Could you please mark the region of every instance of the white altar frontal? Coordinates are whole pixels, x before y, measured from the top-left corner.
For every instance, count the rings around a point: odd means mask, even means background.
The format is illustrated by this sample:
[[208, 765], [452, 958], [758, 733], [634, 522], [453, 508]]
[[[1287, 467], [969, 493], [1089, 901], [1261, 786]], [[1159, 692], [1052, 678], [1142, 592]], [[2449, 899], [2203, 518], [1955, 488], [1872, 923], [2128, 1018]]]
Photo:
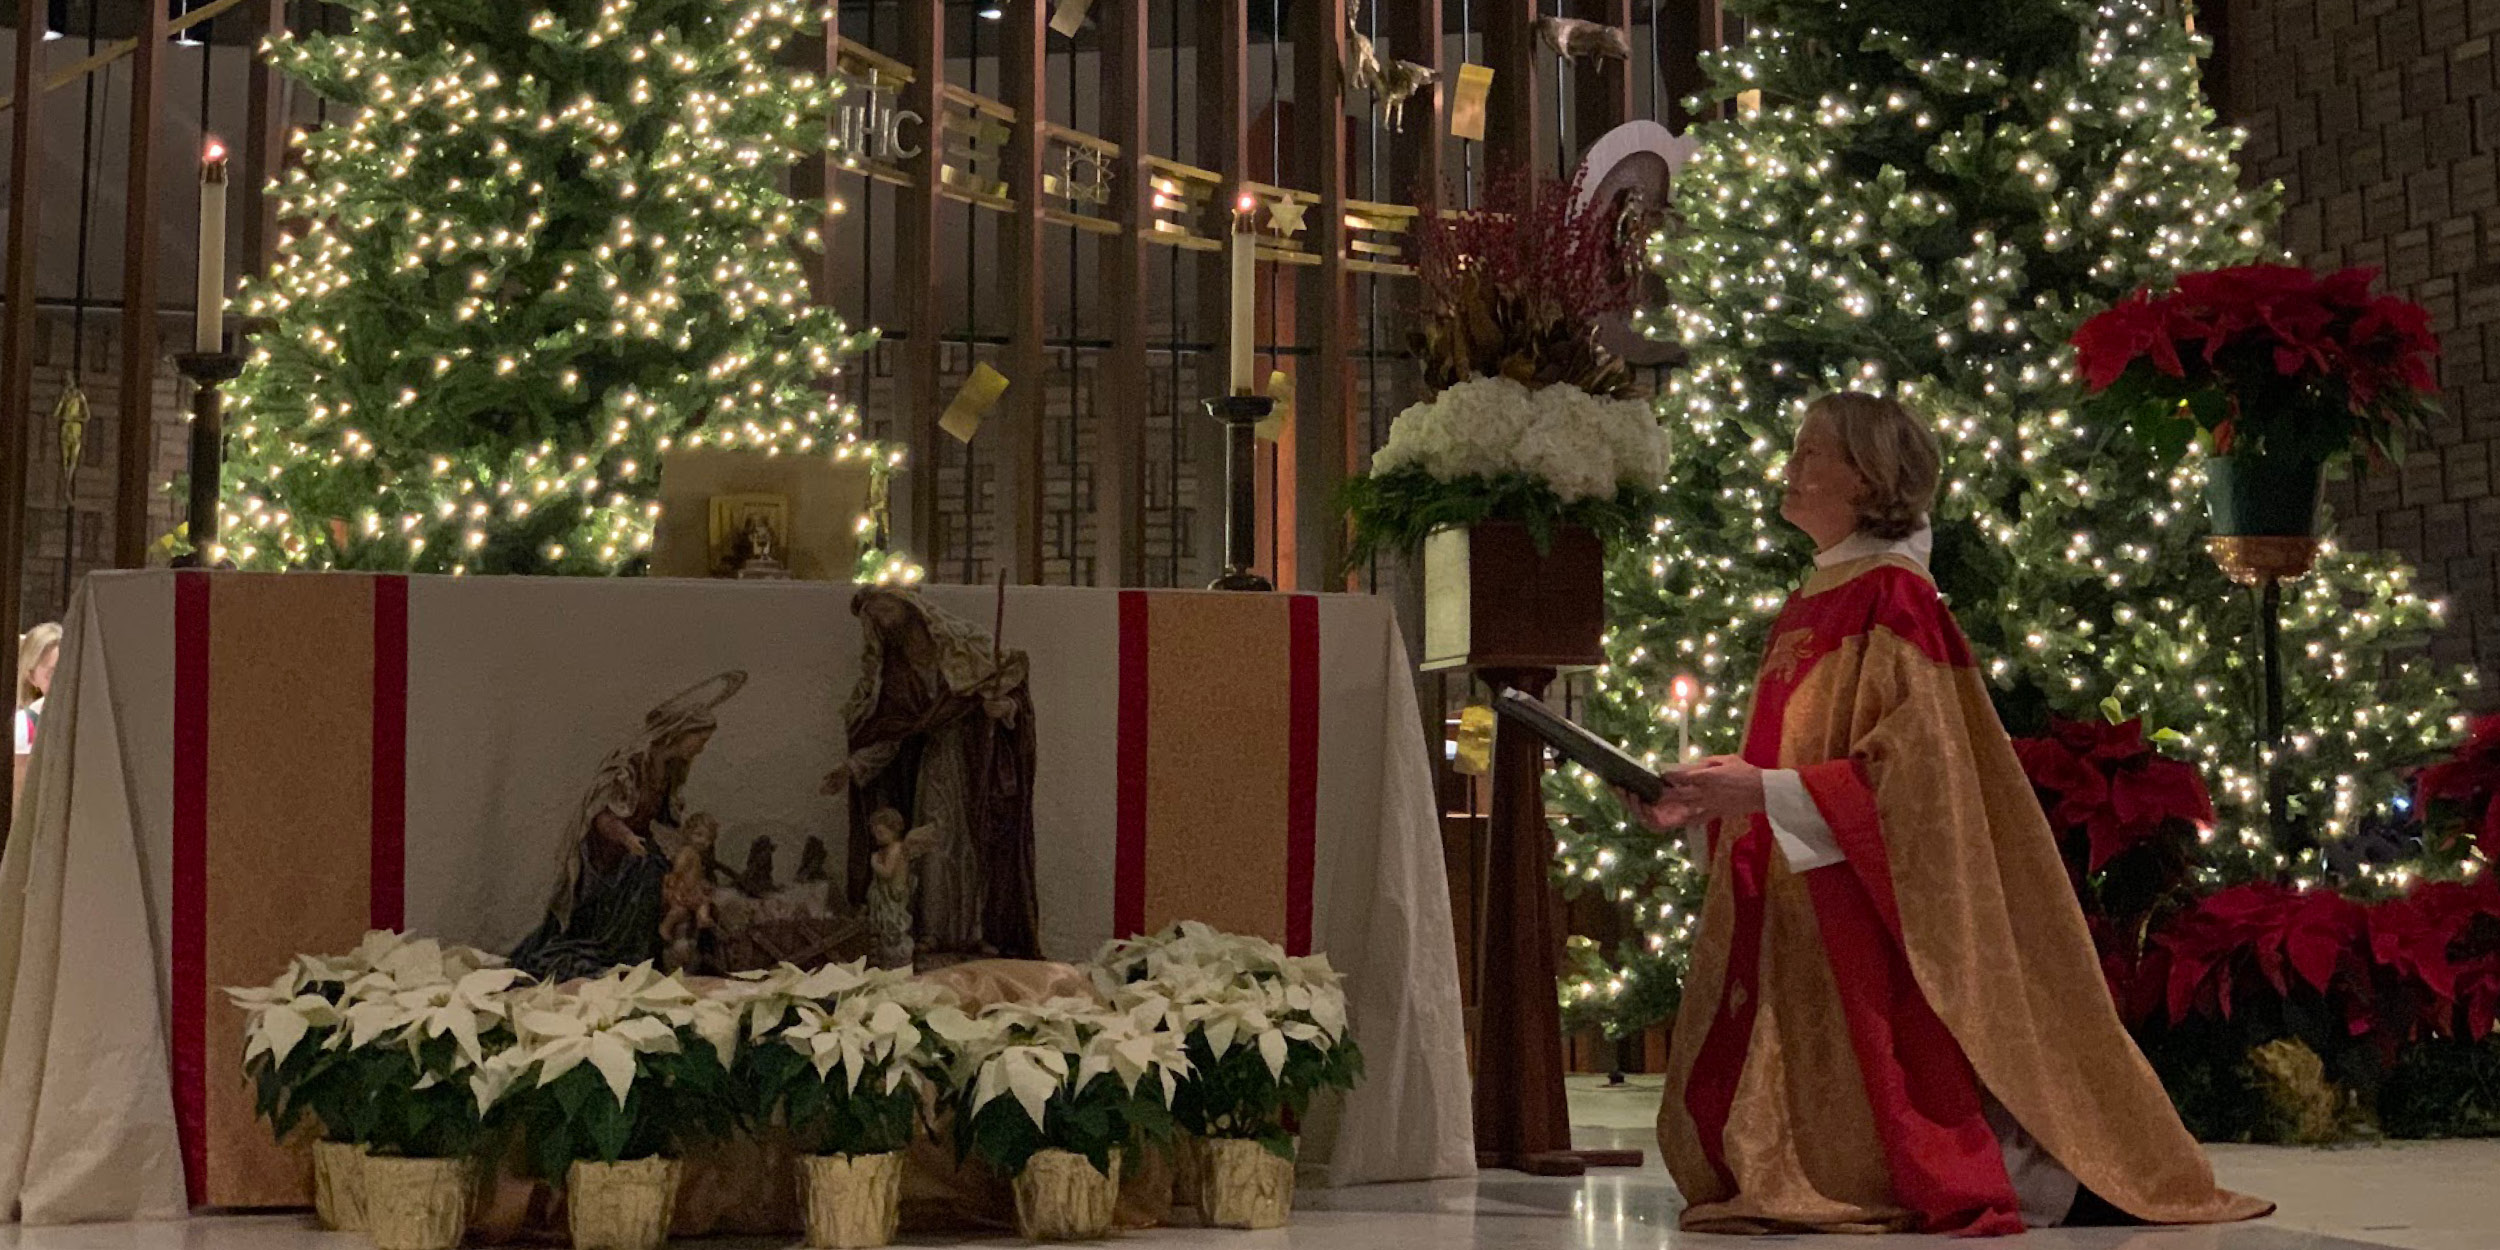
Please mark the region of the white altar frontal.
[[[304, 1203], [301, 1159], [269, 1143], [240, 1076], [240, 1020], [221, 987], [266, 982], [296, 953], [347, 949], [367, 927], [392, 927], [508, 952], [539, 927], [596, 783], [659, 724], [699, 703], [714, 726], [675, 782], [674, 801], [717, 826], [711, 852], [737, 879], [724, 901], [753, 904], [759, 941], [828, 950], [858, 936], [844, 896], [853, 803], [826, 779], [847, 764], [866, 637], [848, 585], [149, 572], [94, 576], [78, 592], [30, 779], [0, 869], [0, 1208], [29, 1224], [174, 1217], [190, 1210]], [[1463, 1175], [1473, 1170], [1468, 1077], [1451, 923], [1422, 724], [1389, 606], [1370, 597], [1022, 588], [922, 587], [919, 602], [981, 638], [1002, 668], [1022, 651], [1021, 704], [989, 711], [1031, 717], [1030, 872], [1040, 958], [1081, 961], [1108, 939], [1190, 918], [1328, 955], [1348, 977], [1352, 1026], [1369, 1062], [1365, 1084], [1304, 1128], [1306, 1163], [1336, 1185]]]

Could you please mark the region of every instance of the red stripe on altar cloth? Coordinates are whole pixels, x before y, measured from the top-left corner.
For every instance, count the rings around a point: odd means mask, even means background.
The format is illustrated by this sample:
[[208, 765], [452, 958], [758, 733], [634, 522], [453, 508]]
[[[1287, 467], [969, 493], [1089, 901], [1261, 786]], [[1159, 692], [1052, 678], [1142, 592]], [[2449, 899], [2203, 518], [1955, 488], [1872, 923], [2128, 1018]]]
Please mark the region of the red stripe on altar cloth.
[[1286, 948], [1291, 955], [1309, 955], [1313, 942], [1320, 720], [1320, 655], [1319, 600], [1314, 596], [1296, 595], [1289, 605], [1288, 810], [1286, 857], [1287, 887]]
[[374, 579], [373, 666], [370, 923], [373, 928], [397, 930], [405, 928], [406, 751], [408, 686], [408, 578], [388, 574]]
[[1148, 597], [1144, 591], [1129, 590], [1119, 594], [1116, 831], [1116, 849], [1113, 929], [1116, 937], [1134, 936], [1144, 929], [1148, 814], [1150, 687], [1148, 640]]
[[194, 1206], [205, 1203], [206, 1167], [207, 884], [210, 612], [210, 582], [206, 573], [185, 572], [175, 578], [175, 625], [173, 857], [170, 948], [170, 1024], [173, 1097], [188, 1200]]

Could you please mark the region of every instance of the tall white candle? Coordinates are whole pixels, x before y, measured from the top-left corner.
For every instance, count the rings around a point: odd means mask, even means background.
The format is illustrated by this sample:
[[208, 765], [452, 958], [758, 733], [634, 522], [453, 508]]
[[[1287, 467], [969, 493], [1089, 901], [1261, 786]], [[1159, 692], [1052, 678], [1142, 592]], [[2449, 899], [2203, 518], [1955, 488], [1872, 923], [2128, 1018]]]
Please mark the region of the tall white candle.
[[1228, 392], [1237, 396], [1254, 394], [1255, 266], [1256, 237], [1255, 228], [1256, 197], [1245, 191], [1237, 202], [1230, 239], [1230, 302]]
[[1673, 680], [1671, 697], [1674, 704], [1679, 738], [1678, 763], [1688, 762], [1691, 758], [1690, 719], [1695, 692], [1695, 686], [1692, 677], [1679, 675]]
[[204, 150], [200, 174], [198, 268], [195, 319], [195, 351], [212, 354], [223, 349], [224, 286], [227, 188], [227, 152], [221, 141], [210, 137]]

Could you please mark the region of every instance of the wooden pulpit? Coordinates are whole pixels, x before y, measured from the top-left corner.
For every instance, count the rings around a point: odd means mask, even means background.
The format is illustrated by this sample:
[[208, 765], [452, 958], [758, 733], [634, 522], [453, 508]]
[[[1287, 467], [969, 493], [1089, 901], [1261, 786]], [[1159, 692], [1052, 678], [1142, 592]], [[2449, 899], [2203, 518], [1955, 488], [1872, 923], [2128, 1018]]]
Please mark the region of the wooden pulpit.
[[[1490, 848], [1473, 938], [1477, 957], [1474, 1125], [1480, 1166], [1551, 1175], [1576, 1175], [1589, 1166], [1640, 1166], [1641, 1152], [1574, 1150], [1564, 1080], [1564, 1047], [1556, 985], [1564, 938], [1551, 876], [1552, 838], [1543, 801], [1544, 743], [1534, 735], [1506, 723], [1496, 729], [1491, 781]], [[1542, 552], [1525, 525], [1496, 522], [1436, 533], [1425, 545], [1425, 670], [1469, 669], [1497, 693], [1508, 688], [1542, 699], [1559, 674], [1604, 663], [1603, 547], [1584, 527], [1558, 527]]]

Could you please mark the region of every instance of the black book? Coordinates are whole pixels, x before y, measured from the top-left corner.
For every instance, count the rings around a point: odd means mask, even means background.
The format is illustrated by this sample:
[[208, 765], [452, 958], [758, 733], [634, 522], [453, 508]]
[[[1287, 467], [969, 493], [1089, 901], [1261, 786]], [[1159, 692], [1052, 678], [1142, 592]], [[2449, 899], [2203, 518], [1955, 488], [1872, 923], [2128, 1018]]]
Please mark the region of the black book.
[[1565, 757], [1585, 767], [1609, 784], [1646, 801], [1655, 801], [1665, 793], [1665, 786], [1654, 770], [1612, 742], [1563, 717], [1539, 700], [1511, 688], [1499, 693], [1492, 704], [1499, 715], [1536, 733]]

